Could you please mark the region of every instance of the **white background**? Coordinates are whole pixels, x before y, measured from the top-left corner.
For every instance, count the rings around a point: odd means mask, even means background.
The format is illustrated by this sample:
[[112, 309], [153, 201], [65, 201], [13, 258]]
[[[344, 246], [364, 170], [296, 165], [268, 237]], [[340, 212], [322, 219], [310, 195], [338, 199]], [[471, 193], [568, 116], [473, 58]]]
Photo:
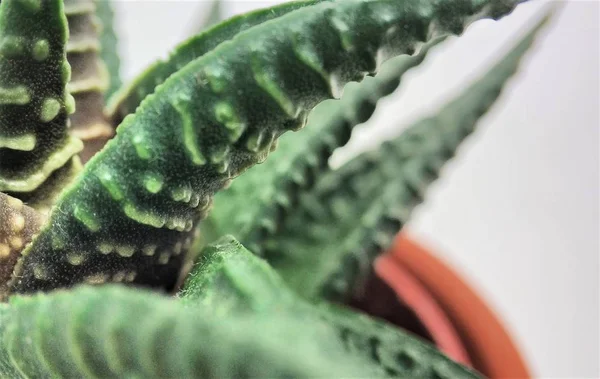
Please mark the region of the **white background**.
[[[510, 83], [497, 105], [480, 123], [480, 131], [467, 141], [457, 157], [444, 171], [443, 177], [429, 191], [427, 204], [420, 208], [408, 228], [463, 273], [480, 291], [506, 322], [535, 372], [539, 377], [599, 377], [599, 371], [599, 122], [599, 27], [600, 5], [594, 1], [570, 1], [564, 6], [525, 61], [520, 72]], [[497, 23], [486, 21], [476, 23], [459, 39], [455, 39], [433, 52], [422, 67], [409, 74], [401, 89], [379, 107], [373, 120], [357, 131], [350, 147], [352, 152], [368, 147], [361, 136], [370, 135], [369, 143], [397, 134], [406, 125], [423, 115], [432, 113], [439, 105], [490, 63], [490, 59], [513, 41], [512, 37], [543, 4], [522, 4], [512, 16]], [[123, 60], [122, 75], [130, 79], [152, 61], [163, 56], [197, 27], [207, 1], [118, 1], [116, 5]], [[228, 15], [279, 2], [274, 1], [226, 1], [225, 11]]]

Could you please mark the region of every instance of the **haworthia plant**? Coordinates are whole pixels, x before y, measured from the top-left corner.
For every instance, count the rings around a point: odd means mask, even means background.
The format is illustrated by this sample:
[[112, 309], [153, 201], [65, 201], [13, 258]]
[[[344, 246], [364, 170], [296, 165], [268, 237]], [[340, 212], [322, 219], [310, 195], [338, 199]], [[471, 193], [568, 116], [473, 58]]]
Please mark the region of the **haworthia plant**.
[[310, 110], [321, 101], [339, 95], [345, 83], [376, 71], [380, 64], [391, 56], [414, 52], [415, 45], [427, 39], [429, 30], [461, 30], [465, 20], [481, 10], [481, 3], [460, 10], [465, 13], [442, 13], [439, 2], [412, 5], [394, 0], [350, 0], [337, 2], [328, 1], [301, 8], [243, 31], [173, 74], [143, 101], [135, 113], [121, 124], [117, 136], [86, 166], [84, 171], [56, 204], [49, 220], [51, 228], [45, 227], [25, 252], [21, 264], [17, 266], [11, 287], [18, 293], [71, 285], [81, 281], [121, 278], [124, 272], [132, 276], [135, 283], [171, 287], [175, 284], [192, 231], [201, 219], [206, 216], [214, 194], [236, 176], [254, 164], [265, 160], [275, 141], [284, 131], [301, 129]]
[[[404, 73], [422, 62], [430, 48], [443, 40], [448, 35], [461, 33], [466, 26], [480, 18], [501, 16], [496, 3], [486, 5], [480, 4], [479, 12], [461, 21], [457, 18], [452, 22], [432, 22], [426, 44], [422, 45], [418, 28], [407, 29], [403, 36], [408, 46], [420, 46], [420, 50], [413, 56], [400, 56], [383, 65], [381, 72], [375, 78], [368, 78], [359, 84], [352, 83], [346, 87], [342, 100], [329, 100], [315, 108], [308, 121], [308, 129], [299, 135], [285, 135], [279, 141], [279, 149], [273, 153], [274, 157], [250, 171], [234, 182], [229, 189], [218, 194], [215, 198], [215, 210], [203, 226], [203, 234], [209, 239], [228, 233], [233, 233], [258, 254], [263, 254], [265, 247], [263, 243], [268, 236], [277, 232], [290, 212], [294, 212], [300, 194], [308, 192], [322, 172], [326, 171], [329, 158], [335, 149], [347, 143], [355, 126], [368, 120], [374, 111], [378, 101], [391, 93], [397, 88]], [[240, 205], [239, 200], [244, 202], [244, 212], [239, 212]]]
[[[430, 47], [442, 41], [442, 36], [431, 41], [413, 56], [401, 56], [393, 59], [383, 65], [380, 73], [374, 78], [367, 77], [361, 84], [351, 83], [346, 86], [344, 96], [339, 100], [329, 100], [316, 107], [309, 118], [307, 130], [297, 135], [285, 135], [279, 141], [277, 151], [273, 152], [274, 157], [241, 176], [227, 190], [220, 193], [215, 197], [216, 208], [202, 227], [203, 234], [207, 240], [229, 233], [233, 233], [250, 246], [255, 254], [263, 254], [264, 247], [260, 243], [264, 236], [275, 232], [282, 225], [282, 219], [296, 207], [299, 194], [311, 189], [320, 173], [326, 170], [329, 158], [335, 149], [346, 144], [350, 137], [353, 127], [367, 120], [374, 111], [377, 101], [393, 92], [398, 86], [404, 73], [422, 62]], [[239, 212], [239, 202], [242, 198], [245, 203], [244, 212]]]
[[[0, 4], [0, 299], [9, 298], [9, 304], [0, 304], [0, 377], [305, 377], [374, 376], [476, 377], [407, 332], [333, 304], [360, 290], [371, 264], [421, 201], [424, 190], [497, 96], [531, 43], [539, 25], [534, 28], [493, 69], [437, 115], [413, 127], [376, 151], [356, 158], [335, 171], [326, 164], [333, 151], [347, 143], [353, 127], [369, 119], [379, 100], [397, 89], [404, 73], [422, 62], [430, 48], [479, 18], [500, 18], [516, 7], [518, 0], [299, 0], [228, 19], [181, 43], [166, 60], [153, 64], [131, 83], [119, 89], [118, 58], [110, 4], [100, 0], [3, 0]], [[185, 289], [174, 299], [135, 286], [173, 290], [183, 281]], [[250, 251], [230, 239], [203, 250], [202, 245], [226, 234], [235, 235]], [[215, 213], [203, 223], [213, 205], [213, 197], [234, 180], [231, 188], [215, 197]], [[107, 282], [127, 283], [135, 287], [100, 286]], [[187, 271], [198, 253], [198, 263], [189, 277]], [[83, 282], [97, 286], [68, 289]]]
[[373, 371], [383, 376], [397, 377], [434, 378], [440, 377], [463, 378], [472, 378], [479, 377], [475, 373], [453, 362], [438, 351], [408, 334], [385, 323], [344, 308], [323, 303], [314, 305], [305, 301], [293, 292], [267, 262], [251, 253], [232, 237], [227, 236], [208, 246], [189, 276], [180, 293], [181, 301], [189, 307], [199, 306], [203, 309], [207, 309], [219, 316], [233, 313], [270, 314], [289, 314], [290, 318], [304, 324], [317, 324], [324, 323], [324, 327], [332, 329], [334, 334], [348, 354], [373, 366]]
[[[263, 247], [267, 259], [288, 281], [293, 289], [309, 298], [325, 298], [342, 301], [362, 288], [375, 258], [390, 245], [393, 238], [409, 219], [413, 209], [423, 201], [425, 192], [429, 185], [438, 178], [440, 169], [453, 156], [463, 140], [473, 132], [480, 117], [487, 112], [498, 97], [507, 80], [515, 73], [522, 58], [533, 42], [539, 28], [540, 23], [482, 76], [435, 115], [411, 126], [397, 138], [384, 143], [377, 149], [359, 156], [340, 168], [321, 173], [313, 190], [302, 193], [297, 210], [280, 220], [279, 230], [252, 242]], [[252, 226], [257, 229], [263, 226], [258, 222]]]

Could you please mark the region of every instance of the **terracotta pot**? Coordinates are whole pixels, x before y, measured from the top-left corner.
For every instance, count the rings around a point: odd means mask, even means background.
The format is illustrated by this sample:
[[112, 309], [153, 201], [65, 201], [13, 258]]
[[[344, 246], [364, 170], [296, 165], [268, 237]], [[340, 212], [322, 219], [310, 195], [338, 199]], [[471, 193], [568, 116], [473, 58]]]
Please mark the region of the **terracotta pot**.
[[[377, 300], [378, 295], [358, 306], [369, 313], [385, 318], [430, 340], [439, 348], [454, 359], [472, 366], [489, 378], [530, 378], [531, 375], [522, 357], [508, 333], [492, 310], [456, 272], [420, 245], [401, 233], [388, 253], [379, 258], [375, 265], [375, 272], [387, 287], [394, 291], [397, 301], [390, 301], [388, 292], [388, 299]], [[372, 279], [365, 300], [376, 290], [382, 293], [382, 283], [377, 279]], [[414, 317], [395, 317], [390, 314], [394, 312], [403, 315], [412, 313]], [[395, 307], [405, 308], [401, 311], [391, 309]]]

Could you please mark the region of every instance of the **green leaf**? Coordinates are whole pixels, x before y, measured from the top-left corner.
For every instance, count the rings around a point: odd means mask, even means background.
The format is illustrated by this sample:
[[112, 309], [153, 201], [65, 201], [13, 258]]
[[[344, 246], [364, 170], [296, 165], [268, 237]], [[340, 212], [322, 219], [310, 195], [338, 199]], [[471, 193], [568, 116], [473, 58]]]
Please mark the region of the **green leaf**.
[[10, 305], [0, 304], [0, 373], [1, 377], [62, 378], [224, 378], [249, 377], [272, 378], [347, 377], [351, 376], [372, 377], [373, 373], [363, 367], [364, 362], [351, 359], [346, 355], [332, 331], [318, 324], [306, 324], [292, 318], [273, 315], [246, 315], [235, 314], [219, 317], [196, 308], [187, 309], [177, 301], [144, 291], [114, 286], [104, 286], [100, 288], [87, 287], [33, 296], [18, 296], [11, 298]]
[[86, 162], [110, 138], [114, 135], [114, 130], [104, 115], [104, 102], [103, 93], [109, 88], [109, 75], [100, 54], [101, 50], [100, 31], [102, 27], [99, 23], [96, 14], [96, 6], [105, 2], [90, 0], [65, 0], [65, 11], [69, 27], [69, 39], [67, 45], [67, 58], [72, 68], [71, 80], [66, 87], [75, 100], [75, 113], [70, 116], [71, 128], [71, 134], [84, 142], [84, 148], [80, 155], [81, 161]]
[[480, 374], [454, 361], [440, 352], [437, 348], [422, 341], [417, 337], [383, 321], [372, 318], [364, 314], [353, 311], [344, 307], [322, 302], [319, 306], [319, 312], [322, 318], [336, 329], [345, 346], [347, 352], [355, 356], [370, 359], [372, 363], [381, 367], [387, 377], [432, 379], [445, 378], [468, 379], [483, 378]]
[[134, 274], [133, 283], [172, 288], [185, 258], [195, 226], [207, 214], [214, 194], [247, 168], [266, 159], [274, 141], [284, 132], [301, 128], [310, 110], [320, 102], [337, 95], [348, 81], [360, 80], [368, 73], [375, 72], [383, 61], [412, 49], [403, 37], [406, 29], [397, 27], [408, 23], [425, 34], [432, 20], [439, 21], [434, 5], [417, 7], [392, 0], [345, 0], [325, 2], [300, 9], [279, 18], [251, 28], [192, 62], [174, 74], [145, 99], [136, 112], [122, 123], [115, 138], [87, 164], [82, 175], [63, 194], [53, 209], [48, 223], [24, 253], [19, 272], [15, 272], [11, 287], [14, 292], [29, 292], [67, 286], [102, 275], [106, 280], [119, 281]]
[[317, 106], [311, 114], [307, 122], [308, 128], [301, 133], [284, 135], [278, 142], [278, 149], [272, 153], [271, 158], [240, 176], [228, 189], [219, 193], [215, 198], [214, 210], [202, 226], [202, 233], [205, 240], [209, 242], [225, 234], [234, 234], [251, 247], [252, 251], [260, 255], [264, 252], [261, 243], [267, 236], [276, 232], [289, 212], [293, 212], [300, 194], [312, 187], [320, 174], [327, 170], [329, 157], [336, 148], [343, 145], [349, 140], [353, 127], [365, 121], [373, 114], [377, 101], [394, 91], [399, 85], [403, 74], [423, 61], [429, 48], [443, 39], [440, 38], [426, 46], [415, 55], [396, 57], [383, 65], [380, 73], [374, 77], [367, 77], [362, 83], [351, 83], [346, 86], [343, 97], [339, 100], [328, 100]]
[[7, 292], [6, 286], [12, 275], [13, 271], [21, 252], [39, 230], [42, 223], [42, 216], [33, 209], [25, 205], [19, 199], [0, 193], [0, 300], [3, 300]]
[[204, 248], [198, 258], [178, 295], [182, 302], [189, 306], [200, 305], [218, 315], [223, 315], [244, 312], [267, 312], [278, 307], [287, 308], [296, 304], [305, 304], [287, 286], [281, 277], [264, 260], [257, 257], [247, 249], [232, 236], [225, 236]]
[[122, 84], [120, 73], [120, 60], [118, 50], [118, 38], [114, 28], [114, 12], [111, 0], [95, 0], [96, 8], [96, 15], [101, 24], [101, 29], [99, 37], [101, 46], [100, 53], [102, 59], [107, 67], [110, 79], [110, 84], [104, 95], [107, 99], [120, 88]]
[[[409, 54], [420, 47], [419, 51], [412, 56], [400, 56], [386, 63], [374, 78], [367, 78], [359, 84], [351, 83], [344, 90], [344, 95], [341, 100], [329, 100], [315, 108], [308, 121], [309, 128], [298, 135], [285, 135], [279, 141], [278, 149], [269, 160], [244, 174], [227, 189], [215, 197], [215, 209], [201, 228], [207, 242], [226, 234], [233, 234], [260, 256], [264, 251], [263, 242], [279, 230], [288, 214], [295, 211], [300, 194], [311, 189], [319, 176], [328, 170], [328, 160], [335, 149], [346, 144], [355, 126], [368, 120], [374, 112], [377, 102], [397, 89], [405, 72], [422, 62], [430, 48], [445, 39], [448, 35], [459, 34], [471, 23], [479, 19], [494, 16], [498, 18], [507, 14], [493, 7], [484, 7], [481, 2], [477, 8], [457, 9], [452, 23], [437, 18], [430, 21], [431, 28], [436, 31], [428, 37], [428, 42], [422, 46], [418, 27], [406, 27], [404, 37]], [[505, 8], [506, 13], [513, 9]]]
[[267, 250], [265, 257], [285, 279], [292, 288], [308, 299], [324, 298], [341, 302], [362, 289], [373, 260], [388, 247], [393, 238], [409, 219], [414, 208], [421, 203], [428, 186], [437, 179], [441, 168], [455, 153], [461, 142], [474, 131], [477, 121], [494, 103], [508, 79], [517, 71], [518, 66], [545, 19], [528, 32], [526, 36], [483, 76], [454, 100], [445, 106], [438, 115], [421, 121], [393, 140], [385, 143], [378, 149], [357, 157], [338, 170], [333, 170], [319, 178], [314, 190], [302, 194], [299, 207], [285, 219], [281, 230], [262, 243]]
[[[0, 375], [6, 378], [17, 379], [22, 379], [23, 377], [13, 365], [6, 359], [7, 355], [6, 346], [2, 343], [0, 343]], [[0, 303], [0, 330], [2, 330], [4, 324], [5, 326], [10, 312], [10, 307], [5, 303]]]
[[277, 18], [293, 11], [328, 0], [301, 0], [290, 2], [273, 7], [259, 10], [246, 14], [234, 17], [207, 30], [189, 39], [177, 46], [167, 59], [157, 61], [151, 65], [128, 85], [120, 89], [109, 101], [107, 111], [115, 126], [119, 124], [129, 114], [133, 113], [145, 97], [154, 92], [155, 88], [162, 83], [171, 75], [192, 61], [208, 53], [221, 43], [231, 39], [238, 34], [252, 27]]
[[[0, 99], [0, 192], [9, 192], [24, 200], [35, 194], [56, 171], [69, 164], [82, 147], [81, 141], [69, 136], [67, 128], [67, 116], [74, 111], [73, 98], [64, 90], [71, 74], [70, 67], [66, 59], [65, 48], [68, 32], [62, 1], [54, 0], [32, 0], [28, 1], [6, 0], [0, 4]], [[47, 194], [48, 188], [44, 188], [44, 198]], [[66, 180], [55, 185], [62, 186]]]
[[305, 301], [292, 292], [279, 275], [265, 261], [246, 249], [232, 237], [224, 237], [204, 250], [186, 282], [180, 294], [181, 301], [191, 308], [195, 307], [202, 311], [207, 310], [221, 318], [229, 314], [249, 313], [256, 315], [287, 315], [306, 325], [321, 325], [330, 330], [346, 352], [352, 359], [365, 362], [365, 367], [369, 367], [380, 376], [387, 376], [409, 378], [437, 378], [441, 377], [462, 378], [478, 378], [478, 375], [447, 358], [433, 347], [393, 326], [347, 309], [323, 303], [315, 305]]

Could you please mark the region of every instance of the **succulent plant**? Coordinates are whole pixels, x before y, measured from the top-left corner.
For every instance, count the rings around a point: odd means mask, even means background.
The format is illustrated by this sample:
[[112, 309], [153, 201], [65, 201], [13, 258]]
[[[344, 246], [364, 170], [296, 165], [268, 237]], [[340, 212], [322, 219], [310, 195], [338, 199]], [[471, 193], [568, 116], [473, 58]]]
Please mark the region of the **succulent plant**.
[[121, 86], [110, 2], [87, 0], [5, 0], [0, 3], [0, 297], [8, 301], [0, 305], [0, 372], [4, 378], [89, 377], [374, 377], [479, 377], [474, 371], [460, 365], [408, 332], [345, 307], [345, 299], [362, 290], [375, 258], [383, 252], [423, 199], [426, 189], [497, 98], [547, 18], [535, 22], [495, 65], [436, 114], [418, 123], [395, 138], [335, 169], [327, 164], [332, 153], [347, 143], [354, 127], [370, 118], [379, 100], [395, 91], [405, 73], [422, 62], [431, 48], [480, 18], [501, 18], [517, 7], [518, 0], [299, 0], [232, 18], [204, 30], [178, 46], [167, 59], [153, 64], [128, 85]]

